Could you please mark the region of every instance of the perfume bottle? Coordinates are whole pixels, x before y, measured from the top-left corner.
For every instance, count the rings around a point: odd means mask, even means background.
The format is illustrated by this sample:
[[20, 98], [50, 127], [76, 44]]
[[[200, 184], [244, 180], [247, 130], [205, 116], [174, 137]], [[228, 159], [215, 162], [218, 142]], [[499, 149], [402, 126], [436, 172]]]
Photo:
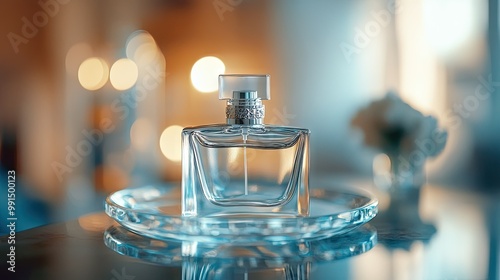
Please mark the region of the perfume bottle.
[[309, 216], [309, 188], [308, 184], [309, 160], [309, 130], [300, 128], [264, 124], [265, 109], [262, 100], [270, 100], [270, 75], [219, 75], [219, 99], [227, 100], [226, 113], [226, 124], [209, 125], [185, 128], [182, 133], [182, 215], [200, 217], [288, 217]]

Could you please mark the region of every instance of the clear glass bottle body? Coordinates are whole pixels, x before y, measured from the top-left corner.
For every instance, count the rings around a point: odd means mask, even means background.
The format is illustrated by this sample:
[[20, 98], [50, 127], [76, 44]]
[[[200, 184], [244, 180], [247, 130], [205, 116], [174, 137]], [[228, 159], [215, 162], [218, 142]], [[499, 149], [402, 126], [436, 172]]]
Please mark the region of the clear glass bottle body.
[[288, 217], [307, 216], [309, 212], [308, 174], [309, 170], [309, 130], [297, 128], [265, 125], [209, 125], [183, 129], [182, 180], [182, 212], [184, 216], [210, 217], [227, 216], [239, 216], [244, 217], [253, 216]]

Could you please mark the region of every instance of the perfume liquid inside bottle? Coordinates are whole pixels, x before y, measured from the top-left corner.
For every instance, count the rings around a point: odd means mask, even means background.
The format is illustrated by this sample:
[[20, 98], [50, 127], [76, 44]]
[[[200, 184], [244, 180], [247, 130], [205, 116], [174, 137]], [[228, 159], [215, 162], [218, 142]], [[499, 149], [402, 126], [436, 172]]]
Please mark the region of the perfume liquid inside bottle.
[[308, 216], [309, 210], [308, 177], [309, 151], [308, 146], [309, 130], [290, 127], [263, 125], [264, 109], [261, 99], [269, 99], [269, 76], [265, 75], [244, 76], [240, 75], [220, 75], [219, 80], [220, 99], [228, 99], [226, 111], [227, 124], [202, 126], [183, 129], [183, 146], [182, 211], [184, 216], [213, 217], [223, 216], [250, 217], [261, 216], [286, 217]]

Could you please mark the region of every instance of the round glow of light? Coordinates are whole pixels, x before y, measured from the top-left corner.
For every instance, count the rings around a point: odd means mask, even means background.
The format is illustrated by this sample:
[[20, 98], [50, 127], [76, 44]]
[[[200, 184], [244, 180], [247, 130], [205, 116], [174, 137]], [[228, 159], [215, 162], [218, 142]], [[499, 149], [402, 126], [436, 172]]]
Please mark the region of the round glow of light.
[[160, 148], [164, 156], [168, 159], [175, 162], [181, 162], [181, 135], [183, 127], [177, 125], [173, 125], [166, 128], [161, 134], [159, 144], [160, 144]]
[[125, 59], [120, 59], [115, 62], [112, 66], [110, 72], [110, 79], [111, 83], [115, 89], [120, 90], [126, 90], [132, 87], [136, 83], [138, 76], [138, 69], [136, 64], [132, 60], [124, 58]]
[[135, 121], [131, 127], [130, 134], [132, 144], [137, 150], [144, 151], [150, 146], [151, 135], [154, 133], [154, 128], [150, 121], [144, 118], [140, 118]]
[[373, 169], [374, 173], [378, 173], [376, 174], [387, 172], [385, 173], [389, 173], [391, 169], [391, 164], [392, 166], [391, 159], [386, 154], [382, 153], [375, 156], [373, 162]]
[[218, 75], [224, 74], [225, 70], [225, 66], [223, 62], [219, 58], [211, 56], [207, 56], [202, 58], [195, 62], [192, 68], [191, 73], [191, 82], [195, 89], [199, 91], [204, 93], [213, 92], [218, 89]]
[[444, 56], [450, 56], [463, 45], [477, 34], [481, 34], [487, 24], [485, 18], [487, 18], [486, 12], [487, 10], [484, 6], [484, 1], [470, 0], [442, 0], [438, 1], [430, 0], [423, 0], [423, 16], [425, 32], [428, 42], [437, 54]]
[[159, 52], [158, 47], [154, 39], [149, 32], [143, 30], [139, 30], [132, 33], [129, 37], [127, 41], [126, 48], [126, 54], [128, 58], [134, 61], [138, 64], [146, 64], [150, 63], [159, 56]]
[[97, 90], [104, 86], [108, 79], [108, 73], [109, 69], [107, 63], [102, 59], [97, 57], [89, 58], [82, 62], [78, 70], [78, 79], [80, 83], [85, 89], [90, 90]]

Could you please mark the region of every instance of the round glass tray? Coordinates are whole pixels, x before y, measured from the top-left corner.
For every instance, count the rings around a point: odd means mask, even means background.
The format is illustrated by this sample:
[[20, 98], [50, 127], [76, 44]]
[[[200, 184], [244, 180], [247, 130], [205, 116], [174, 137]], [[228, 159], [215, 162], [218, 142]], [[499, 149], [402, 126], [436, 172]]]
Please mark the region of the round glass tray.
[[127, 230], [120, 225], [109, 227], [104, 234], [104, 241], [105, 245], [120, 254], [136, 258], [147, 262], [171, 266], [179, 266], [192, 263], [214, 264], [235, 267], [251, 267], [255, 268], [278, 267], [288, 264], [315, 263], [327, 262], [346, 258], [358, 255], [368, 251], [377, 244], [377, 234], [375, 229], [368, 225], [361, 226], [345, 234], [319, 240], [296, 242], [292, 241], [281, 244], [247, 245], [236, 245], [173, 240], [159, 240], [138, 235]]
[[105, 203], [105, 210], [108, 215], [129, 230], [144, 236], [160, 239], [169, 239], [215, 243], [248, 243], [281, 242], [320, 239], [347, 232], [371, 220], [377, 213], [377, 200], [372, 196], [359, 192], [322, 189], [314, 189], [310, 191], [310, 216], [293, 218], [259, 217], [237, 218], [209, 217], [181, 217], [181, 188], [177, 186], [161, 185], [163, 186], [146, 186], [121, 190], [108, 196]]

